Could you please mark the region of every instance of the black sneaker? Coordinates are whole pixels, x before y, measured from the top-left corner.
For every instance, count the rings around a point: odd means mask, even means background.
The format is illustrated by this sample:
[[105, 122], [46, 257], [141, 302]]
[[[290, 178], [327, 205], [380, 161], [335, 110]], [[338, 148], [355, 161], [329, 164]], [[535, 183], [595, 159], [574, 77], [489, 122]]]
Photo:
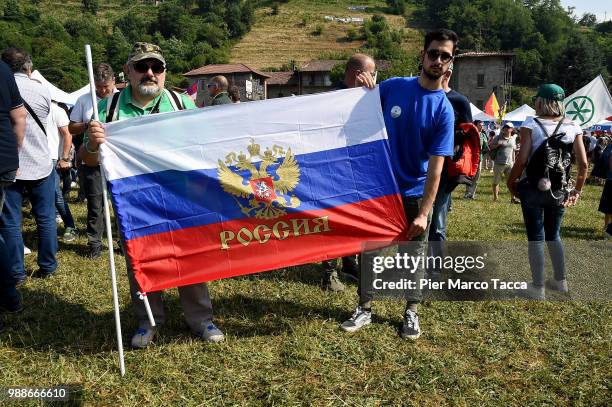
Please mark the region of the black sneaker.
[[45, 272], [39, 269], [34, 273], [32, 275], [33, 278], [44, 279], [50, 278], [50, 277], [54, 275], [54, 272]]
[[371, 310], [366, 310], [359, 305], [352, 316], [341, 324], [341, 329], [347, 332], [355, 332], [359, 330], [366, 325], [371, 324], [372, 318], [372, 314]]
[[102, 256], [101, 255], [102, 248], [98, 246], [96, 247], [91, 247], [87, 257], [91, 259], [96, 259]]
[[407, 310], [404, 317], [404, 321], [400, 333], [402, 338], [410, 339], [415, 340], [419, 338], [421, 333], [420, 329], [419, 322], [418, 314], [410, 310]]
[[4, 297], [0, 299], [0, 311], [11, 313], [17, 313], [23, 310], [23, 303], [21, 295], [18, 291], [17, 296], [11, 299]]

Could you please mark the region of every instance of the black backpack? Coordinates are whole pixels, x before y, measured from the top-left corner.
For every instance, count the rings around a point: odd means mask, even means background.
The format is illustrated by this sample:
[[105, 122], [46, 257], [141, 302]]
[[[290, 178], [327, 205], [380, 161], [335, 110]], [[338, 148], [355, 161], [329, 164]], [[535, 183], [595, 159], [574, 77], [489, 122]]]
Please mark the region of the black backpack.
[[[556, 133], [564, 120], [560, 120], [552, 135], [549, 136], [541, 123], [538, 119], [534, 119], [544, 133], [548, 136], [542, 144], [536, 149], [528, 163], [526, 169], [526, 174], [529, 184], [535, 186], [544, 191], [551, 190], [552, 192], [565, 191], [569, 190], [569, 184], [573, 147], [573, 142], [568, 143], [561, 140], [567, 133]], [[547, 178], [550, 182], [550, 185], [545, 181]], [[550, 188], [545, 188], [548, 184]]]

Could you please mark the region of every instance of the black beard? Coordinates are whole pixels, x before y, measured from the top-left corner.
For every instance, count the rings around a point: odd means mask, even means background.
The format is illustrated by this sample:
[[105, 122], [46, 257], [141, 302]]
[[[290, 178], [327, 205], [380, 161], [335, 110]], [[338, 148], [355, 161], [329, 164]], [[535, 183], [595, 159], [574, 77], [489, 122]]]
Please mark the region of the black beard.
[[424, 67], [422, 71], [425, 77], [430, 80], [437, 80], [441, 78], [445, 73], [446, 72], [439, 74], [433, 74], [429, 72], [428, 72]]

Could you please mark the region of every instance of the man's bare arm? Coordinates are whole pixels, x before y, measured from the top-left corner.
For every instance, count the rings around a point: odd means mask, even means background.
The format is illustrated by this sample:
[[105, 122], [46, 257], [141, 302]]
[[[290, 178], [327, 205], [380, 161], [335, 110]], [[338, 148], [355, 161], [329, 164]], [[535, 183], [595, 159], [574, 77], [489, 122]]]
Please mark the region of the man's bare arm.
[[10, 113], [10, 117], [15, 135], [18, 147], [19, 149], [23, 145], [23, 141], [25, 137], [26, 119], [27, 115], [27, 111], [23, 105], [19, 107], [11, 110]]
[[420, 206], [418, 214], [409, 227], [407, 235], [407, 239], [410, 240], [422, 234], [426, 230], [428, 216], [433, 207], [440, 181], [440, 177], [445, 157], [441, 156], [430, 156], [428, 165], [428, 169], [421, 206]]
[[68, 128], [69, 132], [73, 135], [77, 135], [82, 134], [87, 130], [88, 122], [76, 122], [70, 121]]
[[65, 126], [58, 129], [61, 134], [63, 138], [62, 154], [58, 163], [58, 167], [61, 169], [67, 169], [71, 167], [71, 163], [63, 160], [65, 158], [69, 156], [72, 144], [72, 136], [68, 130], [68, 126]]

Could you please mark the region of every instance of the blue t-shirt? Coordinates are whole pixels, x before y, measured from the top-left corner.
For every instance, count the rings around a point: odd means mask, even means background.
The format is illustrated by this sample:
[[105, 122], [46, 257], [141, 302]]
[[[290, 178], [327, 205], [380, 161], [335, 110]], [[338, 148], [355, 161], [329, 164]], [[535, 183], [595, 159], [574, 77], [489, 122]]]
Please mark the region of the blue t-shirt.
[[407, 197], [418, 198], [422, 197], [428, 168], [428, 161], [431, 155], [442, 156], [453, 156], [453, 136], [454, 116], [453, 109], [443, 90], [430, 91], [420, 86], [417, 76], [408, 78], [392, 78], [380, 83], [380, 93], [382, 109], [389, 140], [393, 168], [401, 193]]

